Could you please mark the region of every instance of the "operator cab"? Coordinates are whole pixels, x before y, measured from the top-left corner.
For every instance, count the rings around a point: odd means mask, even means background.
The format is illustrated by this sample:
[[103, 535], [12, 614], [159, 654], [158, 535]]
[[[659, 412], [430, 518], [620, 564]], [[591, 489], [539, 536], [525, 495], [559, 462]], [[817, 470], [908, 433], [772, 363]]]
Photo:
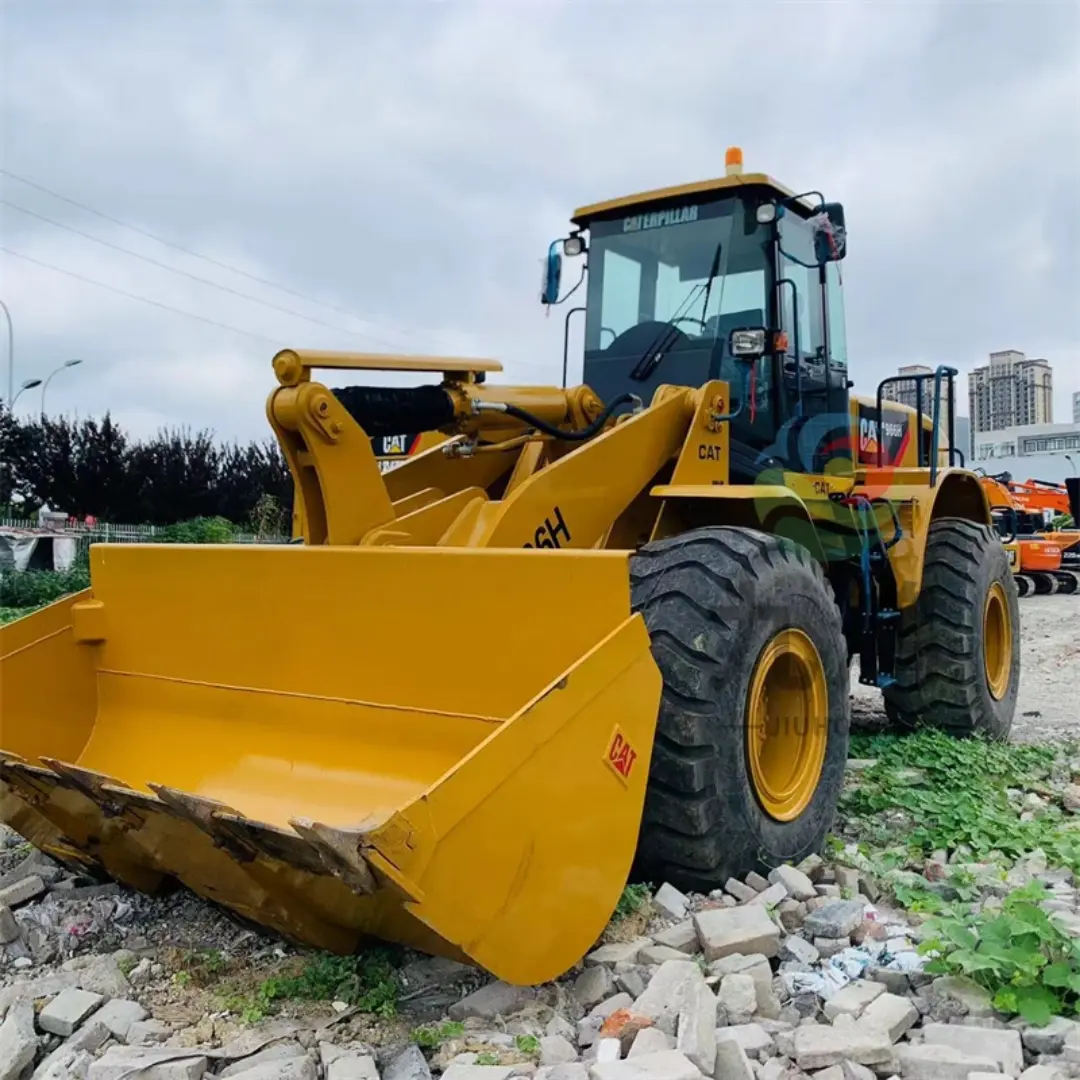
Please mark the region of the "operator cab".
[[826, 204], [820, 195], [796, 196], [763, 174], [742, 174], [740, 151], [730, 149], [726, 178], [619, 199], [579, 209], [574, 216], [575, 231], [549, 251], [542, 301], [557, 305], [563, 255], [587, 258], [583, 380], [606, 402], [628, 392], [648, 403], [661, 383], [697, 387], [712, 379], [723, 379], [730, 385], [732, 480], [753, 478], [766, 467], [779, 465], [802, 472], [820, 472], [823, 460], [837, 458], [837, 446], [848, 446], [848, 382], [839, 260], [845, 255], [843, 212], [839, 204]]

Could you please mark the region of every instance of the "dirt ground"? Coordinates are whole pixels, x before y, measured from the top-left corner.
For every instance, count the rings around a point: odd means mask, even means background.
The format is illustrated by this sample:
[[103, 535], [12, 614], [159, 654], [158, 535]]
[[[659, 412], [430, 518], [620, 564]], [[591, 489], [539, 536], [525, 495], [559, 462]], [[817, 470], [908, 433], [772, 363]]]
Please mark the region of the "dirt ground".
[[[1013, 742], [1036, 742], [1080, 739], [1080, 595], [1027, 596], [1020, 600], [1021, 624], [1021, 677], [1018, 706], [1012, 734]], [[857, 730], [876, 728], [886, 723], [878, 690], [858, 684], [857, 663], [852, 675], [853, 722]]]

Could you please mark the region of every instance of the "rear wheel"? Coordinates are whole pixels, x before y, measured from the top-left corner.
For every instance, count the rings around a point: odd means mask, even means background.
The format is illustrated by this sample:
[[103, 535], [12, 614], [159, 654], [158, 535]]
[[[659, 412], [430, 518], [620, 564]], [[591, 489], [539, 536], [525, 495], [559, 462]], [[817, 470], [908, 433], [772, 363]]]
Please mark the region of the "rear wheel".
[[788, 540], [747, 529], [712, 526], [644, 546], [631, 562], [633, 605], [644, 616], [664, 685], [635, 871], [643, 877], [699, 891], [719, 887], [729, 877], [799, 859], [819, 848], [832, 824], [842, 783], [850, 723], [847, 649], [833, 593], [822, 572], [806, 550]]
[[894, 726], [909, 730], [921, 726], [937, 727], [959, 737], [980, 734], [1002, 740], [1008, 737], [1015, 709], [1020, 670], [1018, 590], [1003, 545], [990, 527], [959, 519], [944, 518], [930, 524], [921, 589], [917, 602], [903, 613], [897, 646], [896, 683], [884, 691], [886, 710]]

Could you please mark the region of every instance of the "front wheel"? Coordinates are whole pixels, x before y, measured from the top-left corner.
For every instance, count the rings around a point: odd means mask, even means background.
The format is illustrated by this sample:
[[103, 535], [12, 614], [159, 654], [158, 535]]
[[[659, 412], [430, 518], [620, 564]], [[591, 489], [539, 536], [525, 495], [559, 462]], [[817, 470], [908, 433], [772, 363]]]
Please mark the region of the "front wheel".
[[886, 711], [894, 726], [906, 730], [928, 725], [958, 736], [984, 735], [1001, 741], [1008, 738], [1016, 706], [1020, 672], [1020, 651], [1018, 591], [1005, 549], [993, 528], [961, 519], [945, 518], [932, 522], [927, 540], [920, 594], [915, 604], [903, 612], [897, 646], [896, 683], [884, 690]]
[[644, 546], [631, 562], [633, 607], [644, 616], [664, 685], [638, 851], [636, 874], [696, 891], [714, 890], [731, 877], [797, 860], [820, 848], [833, 821], [843, 779], [850, 714], [847, 648], [834, 595], [820, 568], [805, 549], [785, 539], [749, 529], [711, 526]]

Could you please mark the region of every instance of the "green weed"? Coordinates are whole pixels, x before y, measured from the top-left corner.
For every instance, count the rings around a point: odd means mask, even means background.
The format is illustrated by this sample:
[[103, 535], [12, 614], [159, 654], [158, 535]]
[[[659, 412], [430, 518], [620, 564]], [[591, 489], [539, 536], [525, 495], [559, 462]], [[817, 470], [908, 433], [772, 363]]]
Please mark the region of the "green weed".
[[269, 1013], [276, 1003], [283, 1000], [331, 1001], [340, 1000], [373, 1014], [388, 1017], [396, 1015], [399, 984], [389, 950], [374, 949], [362, 955], [345, 957], [322, 954], [310, 960], [295, 974], [271, 977], [263, 982], [256, 993], [256, 1003]]
[[627, 919], [647, 907], [651, 900], [652, 888], [650, 884], [628, 884], [624, 889], [617, 904], [613, 919]]
[[[958, 741], [935, 731], [908, 736], [858, 736], [852, 739], [852, 755], [877, 759], [877, 764], [860, 773], [858, 786], [843, 796], [840, 808], [850, 828], [874, 846], [892, 842], [897, 828], [895, 813], [906, 815], [906, 842], [910, 853], [925, 856], [939, 849], [966, 851], [971, 861], [1014, 861], [1039, 847], [1053, 864], [1080, 871], [1080, 822], [1066, 816], [1050, 801], [1034, 820], [1021, 820], [1021, 807], [1007, 796], [1007, 789], [1043, 789], [1055, 760], [1055, 749], [1043, 746], [1011, 746], [974, 739]], [[953, 887], [970, 892], [971, 882], [960, 880]]]
[[530, 1056], [539, 1054], [540, 1050], [540, 1043], [538, 1038], [532, 1035], [520, 1034], [515, 1037], [515, 1047], [522, 1053]]
[[1080, 940], [1069, 937], [1038, 905], [1048, 894], [1044, 886], [1037, 881], [1006, 896], [1000, 911], [989, 915], [946, 909], [925, 923], [930, 935], [918, 948], [934, 957], [924, 968], [930, 974], [962, 974], [974, 980], [993, 995], [993, 1006], [1005, 1014], [1017, 1014], [1030, 1023], [1044, 1025], [1056, 1014], [1080, 1011]]
[[441, 1024], [418, 1027], [411, 1032], [413, 1041], [423, 1049], [430, 1050], [436, 1050], [443, 1042], [464, 1036], [464, 1025], [458, 1022], [448, 1021]]
[[475, 1064], [486, 1066], [494, 1066], [499, 1064], [499, 1055], [488, 1051], [484, 1051], [477, 1054]]

